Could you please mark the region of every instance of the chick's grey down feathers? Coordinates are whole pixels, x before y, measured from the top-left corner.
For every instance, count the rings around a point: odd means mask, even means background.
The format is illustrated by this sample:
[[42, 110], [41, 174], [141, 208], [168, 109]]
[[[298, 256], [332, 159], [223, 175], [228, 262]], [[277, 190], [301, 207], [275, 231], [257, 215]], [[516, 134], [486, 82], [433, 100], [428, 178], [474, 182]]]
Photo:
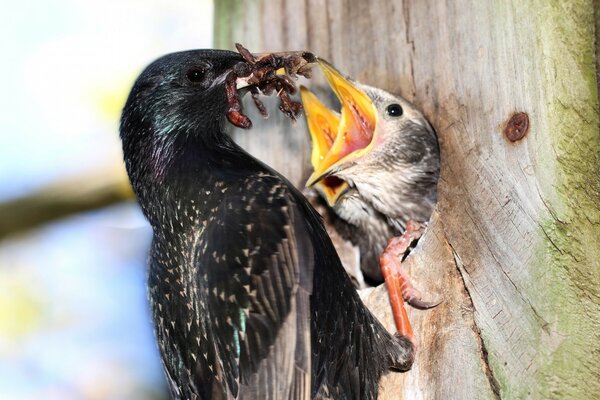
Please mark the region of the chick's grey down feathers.
[[[440, 155], [437, 137], [434, 130], [422, 114], [410, 103], [401, 97], [367, 85], [352, 82], [372, 100], [378, 115], [377, 130], [383, 141], [373, 147], [371, 151], [351, 163], [340, 165], [332, 174], [348, 182], [350, 187], [338, 200], [329, 216], [339, 234], [359, 247], [361, 268], [365, 277], [375, 283], [383, 282], [379, 262], [379, 258], [391, 238], [402, 234], [409, 219], [423, 224], [428, 221], [437, 201], [437, 185], [440, 167]], [[399, 104], [403, 111], [401, 116], [388, 116], [385, 109], [392, 104]]]
[[[152, 63], [136, 81], [124, 109], [120, 129], [127, 171], [142, 209], [154, 230], [149, 259], [149, 295], [160, 352], [172, 396], [177, 399], [376, 399], [380, 375], [389, 369], [405, 370], [411, 367], [414, 348], [406, 338], [391, 336], [363, 305], [345, 273], [319, 217], [301, 194], [283, 177], [242, 150], [225, 133], [226, 104], [223, 83], [225, 75], [242, 59], [237, 53], [213, 50], [198, 50], [170, 54]], [[190, 67], [204, 72], [201, 82], [191, 82], [185, 76]]]

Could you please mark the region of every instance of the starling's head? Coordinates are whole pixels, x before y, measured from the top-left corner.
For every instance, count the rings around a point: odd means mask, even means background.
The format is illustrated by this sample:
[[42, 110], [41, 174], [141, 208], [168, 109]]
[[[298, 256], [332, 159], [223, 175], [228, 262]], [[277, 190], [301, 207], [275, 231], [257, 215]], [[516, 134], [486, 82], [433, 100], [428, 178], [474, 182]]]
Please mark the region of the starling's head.
[[[311, 160], [314, 170], [306, 185], [313, 186], [323, 194], [330, 206], [334, 206], [349, 187], [357, 187], [360, 191], [383, 197], [411, 189], [423, 183], [428, 191], [435, 185], [439, 171], [439, 150], [436, 134], [421, 112], [402, 97], [357, 82], [345, 77], [325, 61], [319, 60], [320, 67], [341, 104], [340, 114], [330, 110], [305, 88], [300, 89], [313, 147]], [[423, 187], [416, 187], [416, 191], [422, 191]]]
[[122, 114], [120, 130], [126, 167], [135, 192], [141, 200], [143, 191], [156, 187], [155, 183], [163, 180], [172, 165], [189, 165], [191, 159], [201, 160], [205, 157], [200, 152], [202, 143], [208, 144], [207, 148], [218, 146], [225, 136], [219, 134], [225, 121], [227, 106], [225, 87], [225, 79], [235, 66], [243, 61], [240, 55], [234, 52], [218, 50], [191, 50], [166, 55], [153, 62], [143, 71], [134, 84], [126, 103]]
[[226, 106], [224, 85], [226, 76], [238, 62], [243, 61], [240, 55], [234, 52], [217, 50], [191, 50], [166, 55], [153, 62], [143, 71], [134, 84], [123, 111], [121, 126], [121, 136], [125, 144], [136, 136], [154, 135], [156, 140], [178, 133], [195, 131], [223, 122], [226, 111]]

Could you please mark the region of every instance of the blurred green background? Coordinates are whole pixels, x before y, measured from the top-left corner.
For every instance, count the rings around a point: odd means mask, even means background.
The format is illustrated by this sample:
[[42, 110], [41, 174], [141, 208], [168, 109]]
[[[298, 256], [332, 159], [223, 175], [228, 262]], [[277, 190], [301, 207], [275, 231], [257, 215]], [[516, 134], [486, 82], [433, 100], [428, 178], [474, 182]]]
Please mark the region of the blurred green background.
[[[108, 188], [127, 197], [118, 131], [120, 112], [133, 81], [144, 66], [162, 54], [183, 49], [212, 47], [212, 2], [207, 0], [151, 1], [116, 0], [104, 1], [37, 0], [25, 2], [4, 2], [0, 27], [2, 91], [0, 121], [0, 365], [0, 399], [167, 399], [167, 394], [147, 308], [145, 285], [145, 260], [151, 232], [135, 204], [128, 201], [102, 208], [98, 206], [114, 202], [115, 197], [96, 201], [93, 197]], [[47, 214], [69, 216], [49, 223], [41, 223]], [[78, 213], [81, 208], [97, 209]]]

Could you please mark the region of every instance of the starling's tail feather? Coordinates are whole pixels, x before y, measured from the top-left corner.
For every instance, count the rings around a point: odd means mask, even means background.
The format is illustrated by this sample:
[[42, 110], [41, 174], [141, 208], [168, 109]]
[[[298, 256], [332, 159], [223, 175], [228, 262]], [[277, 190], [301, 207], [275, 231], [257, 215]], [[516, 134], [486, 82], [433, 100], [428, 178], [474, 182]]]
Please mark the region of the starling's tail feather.
[[408, 371], [413, 365], [416, 349], [414, 343], [408, 338], [395, 333], [391, 338], [387, 345], [381, 345], [385, 350], [389, 365], [389, 370], [400, 371]]
[[287, 319], [280, 328], [277, 338], [271, 347], [268, 356], [261, 362], [256, 374], [252, 375], [250, 382], [242, 385], [238, 396], [238, 400], [310, 400], [310, 358], [306, 354], [310, 341], [310, 327], [308, 321], [308, 314], [309, 294], [299, 287], [295, 297], [292, 302], [290, 312]]

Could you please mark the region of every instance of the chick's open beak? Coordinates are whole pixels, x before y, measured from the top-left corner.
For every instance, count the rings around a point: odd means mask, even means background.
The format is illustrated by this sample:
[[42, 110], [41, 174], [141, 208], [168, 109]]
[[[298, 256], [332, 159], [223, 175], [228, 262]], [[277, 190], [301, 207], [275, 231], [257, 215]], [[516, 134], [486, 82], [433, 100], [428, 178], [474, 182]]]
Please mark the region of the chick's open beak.
[[[318, 99], [312, 92], [302, 86], [300, 89], [301, 97], [312, 143], [311, 163], [315, 171], [317, 171], [334, 143], [340, 122], [340, 115], [329, 109], [322, 103]], [[330, 206], [334, 205], [338, 198], [348, 187], [347, 183], [340, 179], [334, 177], [330, 177], [314, 183], [314, 187], [323, 194]]]
[[338, 167], [362, 156], [370, 150], [374, 141], [377, 118], [375, 106], [368, 96], [327, 62], [319, 58], [318, 63], [320, 67], [341, 104], [341, 111], [340, 115], [330, 110], [305, 88], [301, 88], [301, 95], [313, 146], [311, 159], [314, 171], [307, 181], [307, 186], [314, 186], [322, 192], [330, 205], [334, 205], [338, 198], [347, 188], [347, 183], [332, 175]]

